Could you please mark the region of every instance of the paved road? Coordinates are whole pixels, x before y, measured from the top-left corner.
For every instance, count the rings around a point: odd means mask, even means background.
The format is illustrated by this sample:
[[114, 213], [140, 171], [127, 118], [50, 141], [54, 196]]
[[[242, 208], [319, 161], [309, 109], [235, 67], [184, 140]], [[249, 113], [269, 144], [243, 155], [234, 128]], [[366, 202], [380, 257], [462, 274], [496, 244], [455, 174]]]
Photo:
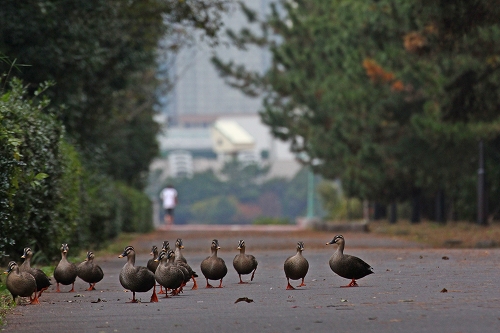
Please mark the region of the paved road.
[[[498, 284], [500, 273], [500, 250], [473, 250], [429, 249], [418, 245], [365, 234], [346, 234], [346, 253], [358, 255], [374, 267], [376, 273], [358, 281], [360, 288], [339, 288], [349, 282], [330, 272], [327, 262], [335, 246], [324, 246], [334, 235], [322, 233], [298, 231], [201, 230], [197, 231], [176, 229], [144, 236], [131, 243], [140, 251], [137, 262], [145, 264], [150, 246], [167, 238], [172, 244], [177, 237], [182, 237], [186, 248], [184, 253], [189, 262], [200, 274], [199, 263], [208, 255], [211, 238], [218, 237], [221, 247], [220, 256], [227, 262], [229, 270], [222, 289], [205, 289], [203, 278], [199, 279], [200, 289], [193, 291], [189, 287], [179, 296], [160, 299], [159, 303], [149, 303], [151, 292], [137, 294], [143, 303], [134, 304], [126, 303], [131, 297], [131, 293], [125, 292], [118, 282], [118, 274], [126, 260], [115, 257], [95, 258], [105, 272], [105, 279], [97, 285], [98, 291], [84, 291], [87, 285], [78, 279], [75, 293], [68, 293], [69, 287], [62, 287], [62, 294], [49, 290], [43, 294], [40, 306], [19, 306], [6, 318], [7, 322], [4, 332], [236, 332], [436, 332], [500, 332], [500, 290]], [[304, 253], [310, 264], [305, 287], [295, 290], [287, 291], [282, 262], [294, 253], [297, 240], [304, 240], [306, 249]], [[241, 286], [232, 265], [238, 238], [245, 238], [248, 252], [258, 257], [259, 265], [254, 282]], [[241, 297], [251, 298], [253, 303], [234, 302]]]

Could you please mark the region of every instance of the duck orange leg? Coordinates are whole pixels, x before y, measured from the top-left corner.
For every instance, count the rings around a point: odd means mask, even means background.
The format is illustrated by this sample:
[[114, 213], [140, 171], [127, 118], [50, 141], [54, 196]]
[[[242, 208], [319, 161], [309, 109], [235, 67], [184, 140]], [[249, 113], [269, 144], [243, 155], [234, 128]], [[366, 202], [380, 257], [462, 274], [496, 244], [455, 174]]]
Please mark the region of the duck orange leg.
[[68, 292], [75, 292], [74, 287], [74, 281], [72, 284], [72, 289]]
[[306, 286], [306, 284], [304, 282], [304, 278], [302, 278], [302, 282], [301, 283], [298, 287]]
[[40, 304], [39, 300], [37, 294], [38, 296], [38, 293], [36, 289], [35, 288], [34, 296], [33, 300], [30, 295], [30, 304]]
[[166, 293], [163, 289], [163, 287], [164, 286], [160, 285], [160, 292], [159, 290], [158, 294], [165, 294]]
[[58, 281], [57, 284], [56, 292], [60, 292], [60, 286]]
[[220, 283], [218, 287], [216, 288], [223, 288], [222, 283], [223, 279], [220, 279]]
[[85, 289], [88, 291], [96, 290], [95, 289], [95, 284], [97, 283], [89, 283], [89, 288]]
[[241, 274], [239, 274], [239, 278], [240, 280], [239, 284], [246, 284], [247, 282], [242, 281]]
[[256, 270], [256, 268], [255, 268], [252, 273], [251, 280], [252, 281], [253, 281], [255, 272]]
[[156, 283], [153, 288], [153, 293], [151, 297], [150, 302], [158, 302], [158, 298], [156, 292]]
[[38, 295], [39, 298], [42, 294], [43, 292], [44, 291], [48, 289], [48, 287], [44, 287], [46, 288], [42, 288], [39, 292]]
[[287, 276], [287, 284], [288, 282], [286, 289], [287, 290], [295, 290], [295, 288], [290, 284], [289, 279]]
[[209, 284], [208, 279], [206, 279], [207, 283], [206, 288], [213, 288], [213, 286]]
[[344, 287], [358, 287], [358, 285], [355, 280], [356, 279], [352, 279], [350, 283], [346, 286]]
[[135, 297], [135, 292], [133, 292], [133, 296], [132, 300], [127, 303], [138, 303], [137, 299]]
[[192, 276], [193, 284], [194, 282], [192, 289], [193, 290], [197, 290], [198, 288], [198, 286], [194, 276]]

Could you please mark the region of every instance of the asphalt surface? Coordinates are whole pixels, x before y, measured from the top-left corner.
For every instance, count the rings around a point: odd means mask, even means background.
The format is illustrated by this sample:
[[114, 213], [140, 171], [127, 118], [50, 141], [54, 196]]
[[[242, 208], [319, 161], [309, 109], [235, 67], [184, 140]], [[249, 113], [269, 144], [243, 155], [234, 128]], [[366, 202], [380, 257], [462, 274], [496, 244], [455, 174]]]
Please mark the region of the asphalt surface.
[[[334, 274], [327, 265], [336, 245], [324, 245], [333, 238], [334, 234], [290, 230], [280, 231], [246, 230], [188, 230], [180, 228], [144, 236], [131, 243], [138, 250], [137, 264], [146, 265], [150, 246], [168, 239], [172, 245], [177, 237], [183, 238], [185, 249], [183, 253], [192, 267], [200, 276], [198, 290], [191, 290], [191, 281], [182, 295], [166, 298], [161, 295], [158, 303], [149, 303], [151, 292], [135, 294], [142, 303], [127, 303], [133, 295], [121, 287], [117, 276], [126, 260], [117, 257], [96, 258], [95, 262], [104, 269], [105, 279], [96, 285], [97, 291], [84, 291], [88, 284], [77, 279], [74, 293], [67, 293], [71, 286], [63, 286], [61, 294], [55, 292], [55, 285], [40, 297], [41, 305], [20, 305], [7, 315], [3, 332], [278, 332], [500, 332], [500, 290], [498, 284], [500, 273], [500, 249], [486, 250], [428, 249], [416, 244], [363, 234], [344, 234], [346, 241], [345, 253], [358, 256], [373, 266], [375, 273], [358, 281], [359, 287], [342, 289], [349, 281]], [[222, 289], [207, 289], [199, 267], [200, 262], [210, 253], [209, 247], [213, 238], [218, 238], [222, 248], [218, 253], [226, 262], [229, 271], [224, 280]], [[283, 270], [283, 261], [295, 252], [295, 245], [300, 239], [306, 244], [304, 254], [310, 265], [305, 287], [286, 291], [286, 280]], [[243, 285], [238, 284], [238, 276], [232, 266], [232, 260], [237, 253], [236, 246], [239, 238], [245, 239], [247, 253], [254, 254], [259, 262], [254, 281]], [[248, 297], [252, 302], [234, 302], [241, 297]], [[249, 281], [249, 275], [243, 279]]]

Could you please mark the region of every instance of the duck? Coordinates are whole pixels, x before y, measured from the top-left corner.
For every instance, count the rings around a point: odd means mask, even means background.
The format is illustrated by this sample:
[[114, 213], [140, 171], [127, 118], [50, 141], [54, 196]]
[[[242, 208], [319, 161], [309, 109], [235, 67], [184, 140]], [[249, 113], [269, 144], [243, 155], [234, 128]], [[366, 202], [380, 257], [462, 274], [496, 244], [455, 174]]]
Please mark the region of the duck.
[[329, 242], [325, 245], [337, 244], [338, 247], [329, 260], [329, 265], [332, 271], [342, 277], [347, 279], [351, 279], [351, 282], [346, 287], [358, 287], [356, 280], [360, 279], [370, 274], [374, 273], [373, 268], [363, 260], [355, 256], [344, 254], [343, 253], [345, 245], [345, 238], [341, 235], [337, 235]]
[[[155, 245], [153, 245], [151, 249], [150, 255], [153, 255], [153, 258], [149, 259], [146, 267], [154, 274], [160, 262], [156, 260], [158, 257], [158, 247]], [[160, 284], [160, 292], [159, 290], [158, 294], [164, 294], [163, 288]]]
[[154, 274], [159, 264], [159, 261], [155, 260], [158, 258], [159, 251], [158, 253], [158, 247], [155, 245], [153, 245], [151, 249], [150, 255], [153, 255], [153, 258], [149, 259], [147, 263], [147, 268]]
[[[167, 289], [172, 289], [172, 295], [177, 295], [180, 291], [181, 286], [184, 282], [185, 278], [184, 274], [180, 268], [174, 263], [175, 255], [174, 251], [170, 250], [167, 252], [161, 251], [157, 259], [155, 259], [159, 264], [157, 269], [155, 273], [155, 278], [158, 283]], [[169, 294], [165, 293], [165, 297], [167, 298]]]
[[60, 284], [67, 285], [71, 284], [73, 286], [69, 292], [75, 292], [74, 288], [74, 284], [77, 276], [77, 269], [75, 264], [68, 261], [67, 258], [67, 254], [69, 250], [68, 244], [62, 244], [61, 249], [61, 254], [62, 258], [61, 259], [55, 268], [53, 276], [57, 283], [57, 287], [56, 292], [60, 292]]
[[168, 252], [170, 249], [169, 241], [168, 240], [164, 240], [166, 241], [163, 241], [162, 245], [162, 249], [160, 249], [166, 252]]
[[297, 287], [307, 286], [304, 282], [305, 276], [307, 275], [309, 264], [306, 258], [302, 255], [302, 251], [305, 249], [302, 241], [297, 242], [297, 250], [296, 254], [287, 258], [284, 263], [284, 269], [288, 284], [287, 285], [286, 290], [291, 290], [295, 289], [290, 283], [289, 279], [296, 280], [302, 279], [301, 284]]
[[244, 240], [240, 240], [237, 249], [241, 252], [235, 256], [233, 260], [233, 266], [239, 276], [240, 281], [239, 284], [248, 283], [242, 281], [241, 275], [249, 274], [252, 273], [250, 281], [253, 281], [255, 272], [257, 268], [258, 264], [257, 260], [253, 255], [245, 254], [245, 244]]
[[[30, 298], [30, 304], [40, 304], [37, 294], [37, 287], [35, 277], [29, 273], [20, 271], [18, 264], [14, 261], [9, 262], [7, 270], [6, 269], [5, 274], [8, 274], [6, 281], [6, 286], [13, 298], [14, 304], [17, 296]], [[33, 293], [35, 295], [32, 297]]]
[[138, 301], [135, 297], [135, 292], [146, 292], [153, 288], [153, 293], [150, 299], [150, 302], [158, 302], [155, 286], [156, 284], [155, 275], [147, 267], [139, 266], [135, 266], [135, 259], [136, 253], [134, 247], [128, 246], [124, 248], [123, 253], [119, 255], [119, 258], [127, 257], [127, 262], [122, 269], [119, 276], [119, 281], [124, 288], [133, 292], [133, 297], [130, 303], [137, 303]]
[[179, 238], [176, 240], [175, 247], [175, 259], [178, 263], [180, 261], [186, 263], [188, 262], [182, 254], [181, 250], [184, 249], [183, 242], [181, 238]]
[[25, 261], [18, 267], [21, 272], [27, 272], [31, 274], [35, 278], [38, 292], [38, 297], [42, 296], [43, 291], [47, 290], [51, 286], [51, 282], [48, 276], [40, 269], [32, 267], [30, 263], [32, 257], [34, 253], [29, 247], [25, 247], [23, 251], [22, 259]]
[[101, 267], [93, 263], [95, 257], [93, 251], [88, 251], [86, 255], [86, 259], [81, 263], [77, 266], [77, 276], [81, 279], [89, 284], [89, 288], [85, 290], [89, 291], [95, 290], [95, 285], [103, 279], [104, 275], [103, 271], [102, 271]]
[[217, 252], [220, 248], [218, 240], [214, 239], [211, 244], [211, 255], [202, 261], [200, 265], [201, 270], [206, 279], [207, 283], [206, 288], [213, 288], [213, 286], [209, 284], [209, 280], [221, 280], [218, 288], [222, 288], [222, 282], [227, 273], [227, 268], [225, 263], [223, 259], [217, 256]]
[[176, 241], [175, 246], [175, 263], [182, 268], [186, 269], [188, 272], [189, 276], [187, 276], [187, 279], [186, 284], [191, 278], [193, 281], [193, 285], [191, 289], [194, 290], [198, 289], [197, 283], [195, 278], [198, 277], [197, 273], [192, 269], [185, 258], [182, 254], [181, 250], [184, 248], [182, 239], [179, 237]]

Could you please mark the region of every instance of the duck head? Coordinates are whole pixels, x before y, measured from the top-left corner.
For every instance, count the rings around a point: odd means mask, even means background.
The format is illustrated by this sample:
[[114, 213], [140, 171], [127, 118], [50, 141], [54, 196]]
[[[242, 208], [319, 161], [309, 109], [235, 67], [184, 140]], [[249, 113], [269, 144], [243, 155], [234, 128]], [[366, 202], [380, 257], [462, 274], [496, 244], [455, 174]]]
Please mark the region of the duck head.
[[9, 262], [7, 269], [4, 273], [4, 274], [8, 274], [12, 271], [16, 269], [18, 266], [16, 262], [14, 261], [10, 261], [12, 262]]
[[122, 258], [126, 256], [127, 256], [132, 253], [135, 253], [135, 251], [133, 247], [131, 246], [126, 246], [122, 254], [118, 256], [120, 257], [118, 258]]
[[341, 235], [337, 235], [329, 242], [325, 244], [327, 245], [336, 244], [340, 244], [342, 242], [343, 244], [344, 240], [344, 237]]
[[219, 243], [217, 239], [215, 239], [212, 241], [211, 248], [213, 250], [219, 250], [220, 248]]
[[153, 261], [158, 262], [162, 260], [162, 259], [167, 258], [168, 253], [166, 252], [168, 251], [162, 250], [161, 250], [158, 255], [156, 259]]
[[20, 257], [23, 259], [25, 259], [32, 256], [33, 254], [32, 250], [30, 249], [32, 248], [26, 247], [23, 251], [23, 255]]
[[62, 245], [60, 249], [62, 253], [68, 253], [69, 249], [69, 247], [67, 243], [66, 243], [62, 244]]
[[179, 248], [180, 249], [184, 249], [183, 243], [182, 239], [178, 238], [176, 241], [175, 246]]
[[88, 251], [87, 254], [85, 261], [92, 261], [94, 258], [94, 253], [92, 251]]

